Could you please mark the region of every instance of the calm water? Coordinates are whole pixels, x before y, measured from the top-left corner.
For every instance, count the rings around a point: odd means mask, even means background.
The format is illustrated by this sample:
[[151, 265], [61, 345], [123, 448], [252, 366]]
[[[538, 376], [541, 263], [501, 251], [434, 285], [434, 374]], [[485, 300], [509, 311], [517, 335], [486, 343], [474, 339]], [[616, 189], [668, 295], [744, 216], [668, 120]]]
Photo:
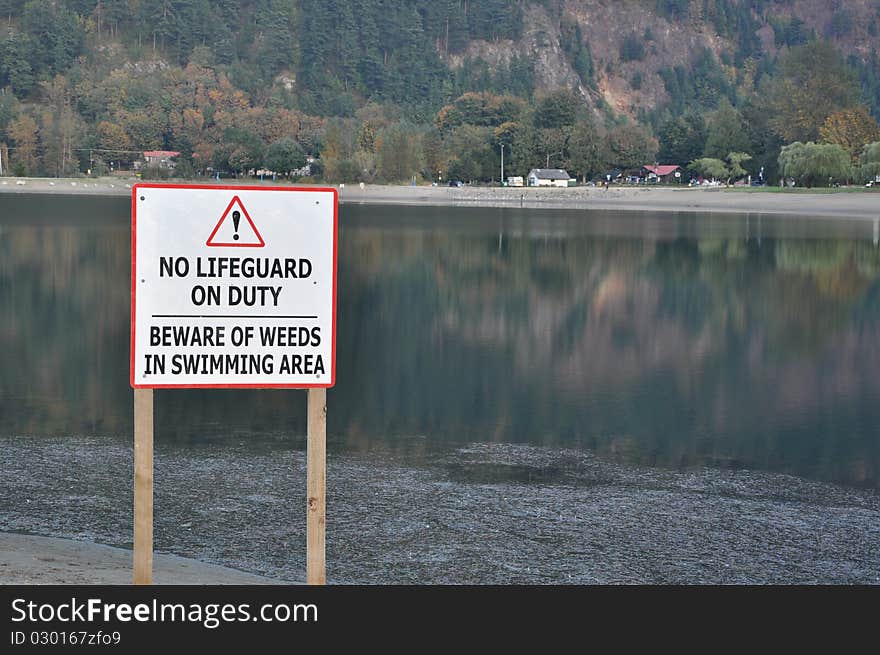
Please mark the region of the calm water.
[[[331, 452], [410, 456], [477, 443], [501, 443], [571, 449], [615, 462], [667, 471], [748, 469], [877, 490], [880, 485], [880, 252], [872, 222], [803, 220], [780, 217], [566, 212], [484, 208], [421, 208], [342, 205], [339, 260], [338, 385], [328, 395]], [[0, 436], [131, 438], [132, 393], [128, 385], [129, 331], [129, 204], [127, 198], [0, 196]], [[304, 433], [305, 393], [278, 391], [157, 391], [157, 444], [273, 444], [284, 434]]]

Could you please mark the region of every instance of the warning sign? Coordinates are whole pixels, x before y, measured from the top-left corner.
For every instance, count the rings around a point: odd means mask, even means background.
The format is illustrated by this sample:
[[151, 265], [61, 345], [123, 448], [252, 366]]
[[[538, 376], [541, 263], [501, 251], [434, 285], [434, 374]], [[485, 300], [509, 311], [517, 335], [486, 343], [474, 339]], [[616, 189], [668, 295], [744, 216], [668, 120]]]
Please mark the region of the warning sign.
[[132, 190], [132, 290], [131, 385], [136, 388], [192, 387], [331, 387], [335, 382], [335, 333], [337, 194], [333, 188], [250, 187], [138, 184]]
[[256, 226], [238, 196], [234, 196], [208, 238], [205, 245], [215, 247], [263, 247], [265, 244]]

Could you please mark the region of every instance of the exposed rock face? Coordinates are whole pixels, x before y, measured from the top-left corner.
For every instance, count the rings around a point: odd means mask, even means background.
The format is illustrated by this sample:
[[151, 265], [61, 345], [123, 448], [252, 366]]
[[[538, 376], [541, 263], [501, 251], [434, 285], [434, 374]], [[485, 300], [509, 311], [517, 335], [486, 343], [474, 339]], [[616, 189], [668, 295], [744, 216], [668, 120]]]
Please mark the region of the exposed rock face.
[[[576, 90], [583, 97], [584, 103], [598, 113], [603, 102], [616, 112], [636, 117], [640, 109], [651, 110], [669, 99], [658, 71], [667, 67], [683, 66], [688, 71], [706, 48], [720, 60], [735, 53], [737, 45], [732, 39], [719, 36], [710, 17], [700, 10], [683, 20], [668, 20], [657, 13], [654, 3], [635, 0], [562, 0], [558, 14], [552, 14], [542, 5], [531, 3], [523, 7], [523, 35], [518, 41], [502, 40], [492, 42], [473, 40], [464, 52], [449, 56], [449, 64], [456, 69], [467, 58], [483, 60], [492, 68], [507, 64], [514, 54], [530, 57], [535, 64], [535, 82], [538, 92], [564, 87]], [[775, 40], [773, 24], [797, 18], [818, 36], [829, 39], [842, 53], [867, 60], [875, 50], [880, 50], [880, 7], [871, 0], [846, 0], [837, 4], [821, 0], [780, 0], [770, 4], [763, 15], [754, 15], [759, 26], [756, 32], [762, 52], [774, 57], [780, 50]], [[579, 77], [562, 45], [562, 20], [575, 20], [590, 48], [595, 73], [592, 85]], [[644, 58], [628, 61], [622, 61], [621, 49], [625, 39], [635, 35], [644, 48]], [[722, 66], [732, 81], [738, 73], [734, 66]], [[847, 19], [835, 21], [835, 14], [845, 12]]]

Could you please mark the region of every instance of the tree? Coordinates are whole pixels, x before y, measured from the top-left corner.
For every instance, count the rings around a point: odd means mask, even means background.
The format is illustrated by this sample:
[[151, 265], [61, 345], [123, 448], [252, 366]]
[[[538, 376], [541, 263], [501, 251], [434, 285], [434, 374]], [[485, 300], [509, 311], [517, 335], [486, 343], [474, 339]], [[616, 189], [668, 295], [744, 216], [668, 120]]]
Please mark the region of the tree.
[[867, 144], [880, 140], [880, 126], [875, 118], [869, 115], [866, 107], [862, 105], [837, 111], [828, 116], [819, 131], [822, 142], [840, 145], [848, 152], [854, 162], [858, 159], [863, 147]]
[[861, 177], [863, 182], [875, 180], [877, 176], [880, 176], [880, 141], [864, 145], [859, 161]]
[[691, 161], [700, 157], [704, 150], [706, 139], [706, 128], [704, 120], [701, 114], [692, 114], [668, 119], [661, 127], [659, 131], [659, 149], [658, 158], [662, 163], [684, 165]]
[[730, 152], [726, 158], [729, 165], [728, 168], [729, 175], [727, 180], [728, 184], [733, 180], [744, 177], [747, 173], [746, 169], [741, 164], [752, 159], [750, 154], [743, 152]]
[[772, 123], [777, 132], [787, 141], [815, 141], [819, 135], [819, 129], [829, 115], [843, 108], [855, 105], [859, 94], [859, 87], [854, 74], [834, 47], [825, 41], [815, 41], [793, 48], [781, 56], [772, 105], [774, 113]]
[[37, 172], [39, 162], [37, 153], [38, 127], [33, 118], [24, 113], [11, 122], [7, 130], [8, 135], [14, 143], [14, 149], [13, 164], [18, 166], [23, 175], [31, 175]]
[[447, 151], [452, 154], [448, 164], [449, 178], [470, 181], [496, 179], [500, 174], [500, 148], [493, 147], [493, 138], [494, 132], [493, 128], [468, 125], [464, 125], [452, 132], [449, 136], [446, 143]]
[[549, 93], [540, 100], [535, 111], [534, 120], [535, 127], [541, 129], [556, 129], [574, 125], [578, 103], [578, 99], [570, 90], [564, 89]]
[[506, 122], [494, 130], [494, 142], [498, 144], [505, 143], [505, 174], [512, 174], [524, 175], [536, 164], [534, 151], [535, 147], [535, 131], [530, 121], [521, 121], [519, 122]]
[[844, 148], [836, 144], [823, 144], [795, 142], [782, 148], [779, 157], [779, 168], [782, 176], [794, 179], [797, 184], [808, 187], [819, 186], [824, 186], [844, 181], [852, 175], [852, 169], [850, 156]]
[[532, 135], [533, 150], [531, 158], [540, 162], [541, 166], [564, 168], [570, 167], [570, 144], [574, 129], [579, 101], [576, 95], [566, 88], [549, 93], [541, 98], [532, 116], [532, 124], [534, 128]]
[[82, 123], [74, 109], [71, 89], [66, 78], [57, 74], [52, 80], [40, 82], [45, 100], [41, 112], [40, 139], [43, 153], [42, 164], [45, 171], [58, 176], [67, 175], [78, 170], [79, 164], [78, 159], [74, 155], [74, 142], [79, 143], [82, 138]]
[[582, 120], [576, 124], [570, 140], [569, 147], [570, 151], [569, 160], [573, 172], [581, 174], [585, 181], [591, 173], [599, 172], [601, 165], [601, 140], [593, 123], [588, 120]]
[[30, 54], [33, 47], [33, 39], [28, 35], [10, 31], [2, 43], [2, 50], [0, 50], [0, 84], [10, 86], [18, 98], [24, 98], [35, 85], [35, 75], [30, 59]]
[[534, 130], [534, 158], [540, 161], [541, 167], [566, 168], [570, 166], [569, 158], [570, 154], [570, 142], [574, 129], [572, 125], [559, 128], [543, 128]]
[[757, 175], [763, 169], [764, 179], [778, 179], [778, 155], [783, 142], [778, 134], [773, 128], [771, 122], [773, 114], [771, 103], [772, 94], [768, 88], [770, 81], [766, 76], [762, 81], [756, 94], [746, 100], [741, 108], [746, 126], [748, 139], [752, 147], [750, 151], [753, 157], [748, 166], [753, 175]]
[[31, 0], [23, 5], [21, 17], [21, 24], [24, 32], [33, 36], [32, 48], [26, 56], [37, 74], [46, 73], [54, 74], [63, 72], [72, 64], [83, 48], [85, 35], [82, 21], [61, 2], [46, 2], [42, 0]]
[[[280, 71], [292, 63], [292, 55], [294, 51], [291, 29], [292, 23], [293, 4], [282, 0], [265, 0], [255, 13], [255, 17], [262, 33], [262, 38], [258, 40], [260, 46], [257, 52], [256, 59], [262, 70], [264, 78], [270, 79]], [[349, 16], [351, 9], [349, 3], [341, 3], [341, 7], [348, 10]]]
[[644, 46], [640, 37], [636, 32], [631, 32], [622, 40], [620, 47], [620, 58], [622, 62], [627, 62], [637, 60], [641, 61], [645, 55], [645, 51]]
[[585, 41], [579, 23], [564, 13], [560, 26], [560, 44], [572, 63], [572, 66], [584, 85], [592, 87], [595, 83], [594, 76], [594, 66], [589, 46]]
[[378, 149], [379, 173], [385, 179], [391, 181], [407, 181], [423, 169], [423, 157], [421, 145], [421, 135], [414, 127], [404, 123], [398, 123], [383, 129], [378, 138]]
[[117, 124], [107, 121], [101, 121], [97, 127], [97, 144], [100, 149], [115, 151], [129, 150], [131, 146], [130, 140], [128, 135], [123, 127]]
[[442, 133], [435, 128], [429, 128], [423, 133], [422, 142], [424, 161], [423, 178], [433, 180], [438, 179], [443, 180], [448, 172], [447, 167], [449, 158], [446, 149]]
[[708, 129], [706, 141], [703, 153], [704, 157], [720, 159], [726, 157], [727, 153], [735, 151], [750, 151], [751, 149], [745, 124], [741, 114], [726, 98], [722, 98], [716, 111], [711, 114], [708, 121]]
[[9, 93], [0, 92], [0, 133], [5, 133], [9, 124], [20, 112], [20, 104], [18, 100], [13, 94]]
[[306, 164], [306, 158], [304, 152], [298, 143], [292, 139], [285, 138], [274, 142], [268, 147], [265, 158], [265, 165], [271, 170], [281, 174], [289, 175], [292, 170], [301, 168]]
[[483, 126], [497, 126], [505, 122], [517, 120], [524, 110], [525, 104], [522, 100], [511, 96], [497, 96], [490, 93], [479, 93], [469, 92], [460, 96], [452, 103], [441, 108], [436, 115], [434, 122], [439, 130], [449, 130], [464, 124]]
[[164, 117], [161, 113], [149, 111], [121, 111], [118, 115], [118, 120], [125, 128], [130, 138], [133, 148], [137, 150], [149, 150], [163, 147]]
[[693, 171], [704, 177], [715, 179], [728, 179], [730, 176], [730, 170], [722, 159], [715, 158], [710, 158], [706, 157], [695, 160], [690, 163], [688, 167]]
[[337, 119], [329, 122], [325, 133], [321, 150], [321, 162], [325, 179], [330, 182], [343, 181], [340, 172], [341, 162], [349, 159], [353, 156], [355, 148], [354, 142], [356, 137], [350, 121]]
[[616, 127], [608, 132], [605, 137], [602, 157], [607, 165], [627, 169], [639, 168], [644, 165], [655, 161], [658, 147], [657, 140], [649, 134], [644, 127], [631, 123], [627, 123]]
[[239, 145], [233, 148], [228, 158], [229, 165], [232, 170], [238, 174], [243, 174], [259, 165], [259, 159], [254, 156], [252, 152], [248, 150], [245, 146]]
[[378, 130], [377, 126], [371, 122], [363, 122], [358, 130], [357, 141], [357, 148], [360, 150], [371, 153], [375, 153], [375, 147]]
[[250, 129], [234, 128], [229, 128], [224, 131], [223, 140], [229, 147], [228, 163], [230, 168], [237, 173], [245, 173], [249, 170], [259, 167], [263, 160], [265, 153], [265, 144], [256, 132]]

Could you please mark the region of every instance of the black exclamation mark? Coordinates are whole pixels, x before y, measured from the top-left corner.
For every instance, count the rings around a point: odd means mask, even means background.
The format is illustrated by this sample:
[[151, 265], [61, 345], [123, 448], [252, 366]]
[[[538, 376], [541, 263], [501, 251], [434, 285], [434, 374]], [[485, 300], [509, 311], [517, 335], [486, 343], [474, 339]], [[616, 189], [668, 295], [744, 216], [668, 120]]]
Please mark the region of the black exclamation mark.
[[239, 236], [238, 232], [240, 220], [240, 212], [236, 210], [237, 211], [233, 211], [232, 216], [235, 233], [233, 237], [234, 240], [239, 240]]

